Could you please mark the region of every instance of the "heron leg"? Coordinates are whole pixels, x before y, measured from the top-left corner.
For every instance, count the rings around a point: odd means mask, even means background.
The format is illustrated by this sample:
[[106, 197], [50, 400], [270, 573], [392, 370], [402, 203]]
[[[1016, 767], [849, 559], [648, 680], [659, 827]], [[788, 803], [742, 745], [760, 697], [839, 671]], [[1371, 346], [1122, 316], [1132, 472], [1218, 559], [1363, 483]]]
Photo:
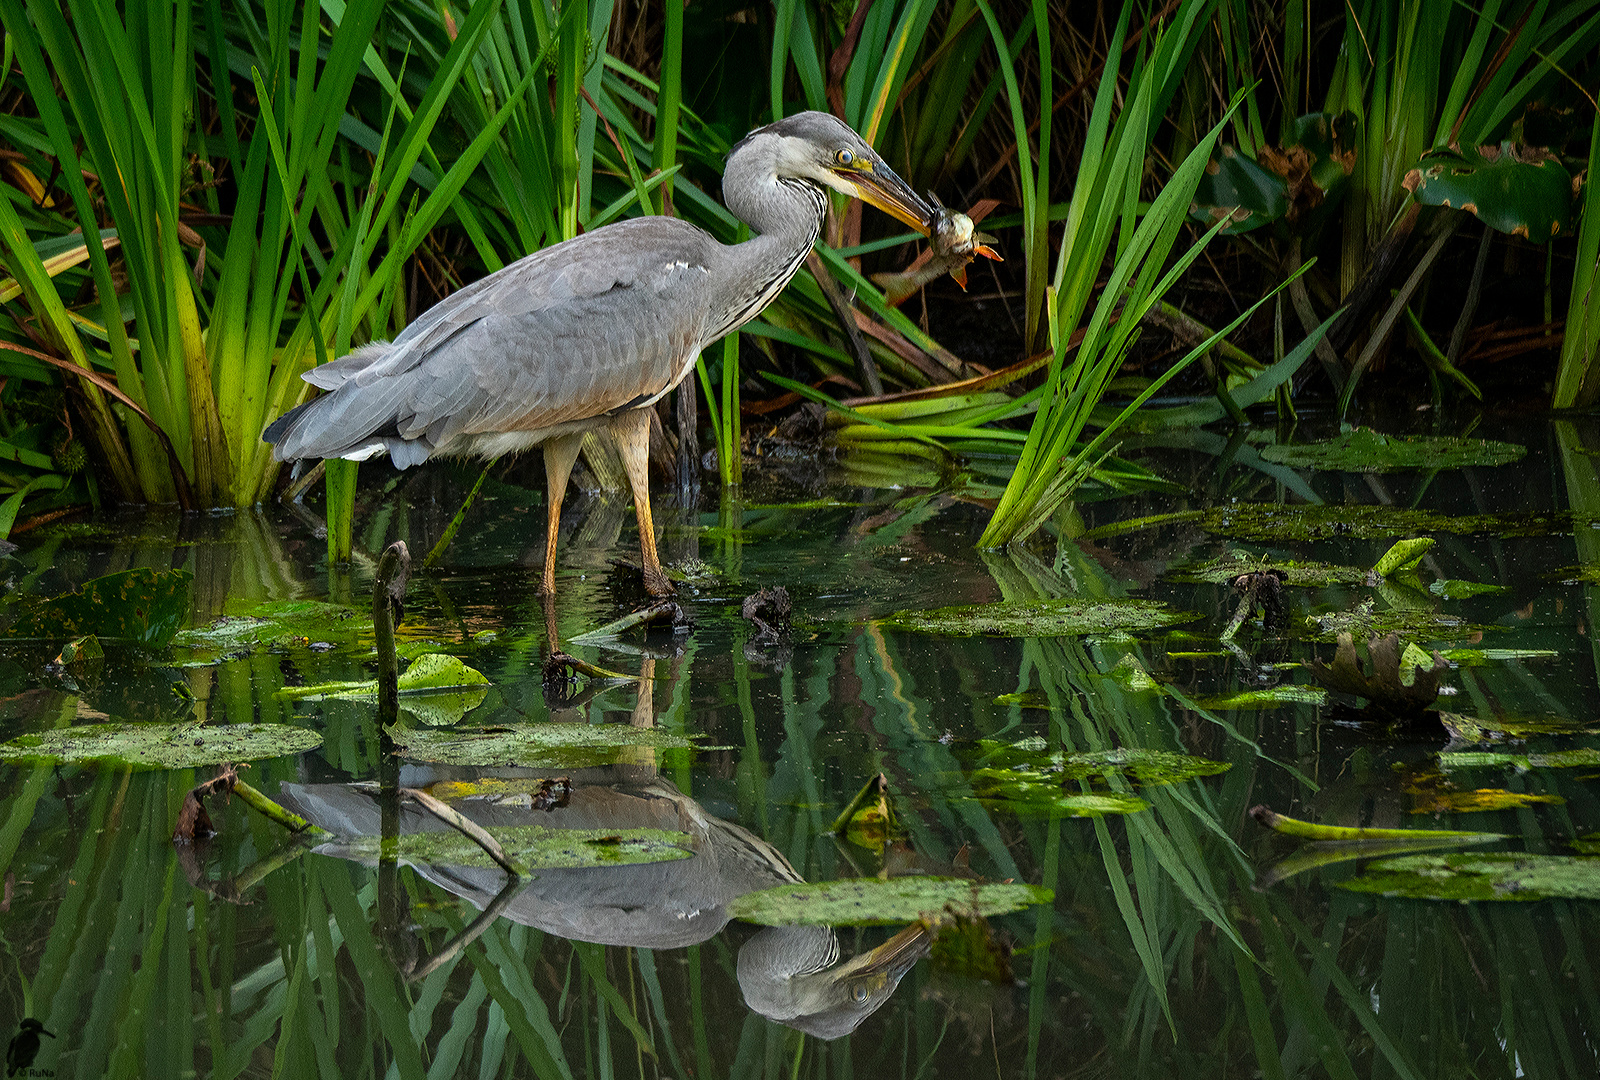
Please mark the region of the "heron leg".
[[[582, 433], [550, 439], [541, 444], [547, 478], [547, 538], [540, 592], [552, 597], [555, 592], [556, 549], [561, 509], [565, 490], [582, 442]], [[551, 648], [556, 647], [553, 638]]]
[[648, 484], [649, 410], [634, 407], [613, 418], [612, 427], [633, 494], [640, 540], [644, 582], [647, 592], [653, 596], [670, 596], [676, 592], [661, 566], [655, 540]]

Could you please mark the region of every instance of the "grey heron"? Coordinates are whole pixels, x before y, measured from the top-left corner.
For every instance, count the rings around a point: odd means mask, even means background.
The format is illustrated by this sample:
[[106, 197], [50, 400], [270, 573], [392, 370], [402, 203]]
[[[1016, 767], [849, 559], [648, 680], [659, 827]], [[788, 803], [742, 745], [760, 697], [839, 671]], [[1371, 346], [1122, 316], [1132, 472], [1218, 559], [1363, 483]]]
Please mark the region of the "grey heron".
[[726, 205], [755, 234], [746, 242], [728, 246], [681, 219], [650, 216], [621, 221], [541, 250], [452, 294], [420, 316], [391, 342], [375, 342], [304, 374], [303, 379], [328, 393], [288, 411], [268, 426], [263, 435], [279, 461], [325, 458], [360, 460], [386, 453], [401, 470], [438, 455], [493, 458], [539, 446], [543, 452], [548, 488], [547, 538], [541, 588], [554, 593], [555, 550], [562, 497], [585, 432], [607, 429], [619, 447], [634, 497], [646, 589], [657, 597], [674, 592], [657, 555], [647, 483], [649, 408], [686, 378], [702, 348], [742, 326], [769, 304], [795, 275], [821, 232], [828, 188], [862, 199], [927, 235], [934, 213], [858, 134], [829, 114], [807, 111], [756, 129], [733, 147], [726, 161], [723, 189]]

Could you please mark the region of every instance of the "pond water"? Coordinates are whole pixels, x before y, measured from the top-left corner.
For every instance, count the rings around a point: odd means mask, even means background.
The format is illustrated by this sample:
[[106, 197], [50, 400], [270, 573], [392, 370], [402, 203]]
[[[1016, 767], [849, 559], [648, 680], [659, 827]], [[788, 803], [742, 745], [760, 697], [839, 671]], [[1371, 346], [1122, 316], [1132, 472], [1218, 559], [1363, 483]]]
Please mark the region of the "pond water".
[[[997, 489], [983, 467], [945, 482], [919, 461], [797, 466], [752, 477], [737, 503], [710, 494], [691, 512], [658, 497], [658, 521], [692, 632], [639, 629], [573, 642], [642, 603], [629, 501], [578, 496], [566, 508], [558, 596], [548, 612], [535, 593], [544, 512], [535, 461], [491, 482], [441, 566], [412, 572], [400, 655], [451, 654], [488, 678], [486, 688], [402, 699], [400, 757], [385, 754], [372, 699], [302, 694], [316, 684], [372, 678], [371, 557], [396, 538], [426, 553], [474, 477], [466, 470], [366, 471], [355, 569], [329, 575], [313, 520], [283, 510], [205, 518], [127, 515], [29, 532], [5, 566], [14, 595], [50, 595], [129, 568], [184, 569], [183, 636], [152, 650], [104, 641], [104, 656], [59, 662], [62, 642], [14, 638], [0, 647], [0, 742], [105, 721], [206, 722], [291, 724], [322, 737], [317, 750], [254, 761], [241, 777], [335, 835], [298, 840], [235, 798], [208, 801], [217, 836], [191, 845], [170, 840], [187, 791], [215, 771], [0, 761], [1, 1031], [40, 1043], [28, 1076], [1005, 1077], [1594, 1077], [1600, 1070], [1600, 872], [1600, 756], [1593, 574], [1600, 572], [1600, 433], [1544, 420], [1471, 433], [1527, 446], [1516, 465], [1374, 475], [1294, 469], [1264, 458], [1262, 440], [1203, 434], [1180, 446], [1128, 445], [1189, 493], [1081, 500], [1053, 537], [1004, 555], [972, 549]], [[913, 874], [1017, 882], [1050, 889], [1053, 901], [975, 922], [950, 909], [925, 925], [760, 927], [729, 916], [737, 897], [769, 887]], [[1450, 652], [1437, 703], [1398, 720], [1320, 687], [1306, 661], [1333, 661], [1335, 616], [1354, 614], [1363, 655], [1367, 627], [1406, 621], [1406, 640]], [[445, 829], [418, 806], [353, 784], [375, 781], [425, 789], [485, 826], [598, 829], [601, 866], [535, 868], [519, 883], [486, 861], [393, 842], [393, 834]], [[1187, 620], [1152, 630], [1045, 636], [926, 632], [892, 616], [996, 601], [1060, 612], [1060, 598], [1160, 600]], [[1280, 627], [1253, 614], [1226, 638], [1240, 594], [1196, 568], [1231, 553], [1248, 569], [1310, 559], [1350, 569], [1331, 583], [1282, 585]], [[1257, 823], [1254, 806], [1320, 825], [1503, 833], [1490, 843], [1309, 845]], [[1278, 536], [1240, 505], [1310, 501], [1392, 509], [1320, 519], [1310, 539]], [[739, 613], [745, 595], [781, 584], [793, 598], [793, 630], [771, 645]], [[549, 618], [570, 654], [630, 677], [543, 685]], [[670, 829], [684, 859], [627, 865], [625, 838], [638, 828]], [[861, 820], [837, 837], [835, 819], [880, 774], [892, 826]], [[1434, 537], [1413, 571], [1366, 575], [1397, 539]], [[532, 729], [546, 741], [486, 750], [487, 739]], [[1136, 529], [1133, 518], [1210, 509]], [[1471, 520], [1417, 522], [1410, 508]], [[477, 765], [429, 761], [468, 749]]]

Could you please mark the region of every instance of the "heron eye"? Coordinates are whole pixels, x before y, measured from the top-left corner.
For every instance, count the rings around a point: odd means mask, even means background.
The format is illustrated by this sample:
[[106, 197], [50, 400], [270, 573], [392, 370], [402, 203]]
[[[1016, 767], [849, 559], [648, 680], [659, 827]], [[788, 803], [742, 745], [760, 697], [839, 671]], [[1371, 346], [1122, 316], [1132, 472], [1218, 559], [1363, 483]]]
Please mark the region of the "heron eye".
[[836, 152], [835, 157], [837, 164], [844, 166], [848, 166], [852, 164], [854, 159], [854, 155], [849, 149], [841, 148]]
[[[866, 1001], [868, 996], [868, 990], [864, 985], [858, 984], [852, 987], [851, 992], [853, 998], [856, 1003], [862, 1003]], [[842, 151], [841, 154], [848, 154], [848, 151]]]

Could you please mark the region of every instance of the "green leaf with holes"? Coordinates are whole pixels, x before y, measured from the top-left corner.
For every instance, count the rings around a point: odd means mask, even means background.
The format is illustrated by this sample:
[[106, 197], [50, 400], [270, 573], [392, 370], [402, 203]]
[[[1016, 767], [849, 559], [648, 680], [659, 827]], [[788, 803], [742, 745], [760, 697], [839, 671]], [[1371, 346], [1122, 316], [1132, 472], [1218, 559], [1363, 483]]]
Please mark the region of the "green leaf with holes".
[[145, 568], [136, 568], [85, 582], [78, 591], [47, 599], [30, 599], [20, 602], [18, 614], [6, 632], [11, 638], [28, 638], [63, 642], [92, 635], [104, 641], [127, 642], [158, 648], [170, 642], [188, 616], [192, 574], [186, 570], [157, 571]]
[[1467, 210], [1493, 229], [1540, 243], [1571, 232], [1574, 191], [1573, 178], [1554, 156], [1541, 149], [1519, 146], [1508, 142], [1495, 146], [1440, 148], [1425, 152], [1403, 181], [1420, 204]]

